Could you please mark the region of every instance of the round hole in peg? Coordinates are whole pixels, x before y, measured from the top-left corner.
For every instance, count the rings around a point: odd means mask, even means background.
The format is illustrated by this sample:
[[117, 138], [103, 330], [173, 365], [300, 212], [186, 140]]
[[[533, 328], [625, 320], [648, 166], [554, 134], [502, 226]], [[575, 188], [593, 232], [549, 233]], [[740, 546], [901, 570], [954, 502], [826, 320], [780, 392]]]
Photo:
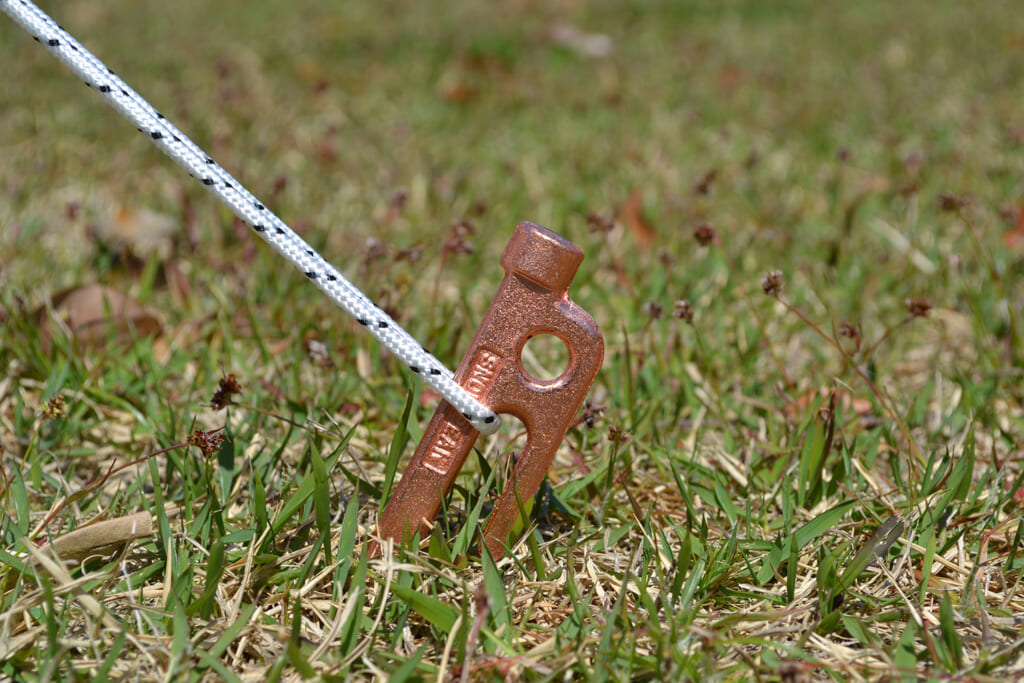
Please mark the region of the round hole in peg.
[[539, 383], [550, 383], [560, 379], [568, 371], [571, 358], [569, 349], [565, 341], [555, 334], [544, 332], [528, 338], [521, 348], [519, 355], [520, 366], [525, 374], [532, 380]]

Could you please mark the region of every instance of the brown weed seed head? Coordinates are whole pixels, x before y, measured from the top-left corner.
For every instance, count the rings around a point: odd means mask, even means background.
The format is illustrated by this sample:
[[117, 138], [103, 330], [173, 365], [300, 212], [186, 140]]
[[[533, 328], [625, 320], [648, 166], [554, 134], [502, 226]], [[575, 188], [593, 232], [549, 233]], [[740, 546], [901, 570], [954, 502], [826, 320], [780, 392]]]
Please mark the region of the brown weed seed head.
[[926, 318], [932, 308], [932, 304], [925, 298], [917, 298], [915, 299], [905, 299], [904, 304], [910, 318]]
[[609, 441], [616, 443], [628, 443], [632, 437], [630, 433], [620, 429], [614, 425], [610, 425], [609, 428], [607, 437]]
[[648, 301], [643, 306], [643, 312], [653, 319], [660, 319], [663, 313], [663, 309], [662, 305], [654, 301]]
[[403, 188], [397, 188], [392, 194], [388, 202], [389, 209], [399, 213], [407, 204], [409, 194], [407, 190]]
[[584, 426], [589, 429], [594, 428], [597, 422], [606, 409], [605, 405], [594, 403], [588, 400], [584, 402], [583, 414], [580, 420]]
[[218, 452], [223, 442], [224, 436], [218, 431], [206, 431], [197, 429], [190, 434], [187, 440], [188, 445], [198, 448], [205, 457], [209, 457]]
[[716, 231], [710, 223], [702, 223], [695, 228], [693, 232], [694, 239], [702, 246], [708, 246], [718, 241], [718, 236]]
[[861, 346], [861, 335], [859, 329], [854, 325], [848, 322], [844, 321], [840, 323], [838, 331], [840, 335], [849, 338], [854, 341], [857, 349], [859, 350]]
[[242, 389], [234, 374], [230, 374], [220, 378], [219, 387], [211, 399], [210, 405], [215, 410], [220, 410], [231, 404], [233, 395], [241, 393]]
[[717, 169], [710, 169], [700, 177], [700, 179], [694, 184], [693, 188], [694, 194], [706, 195], [710, 192], [717, 177]]
[[913, 180], [899, 187], [898, 192], [902, 197], [908, 197], [917, 193], [920, 189], [920, 182]]
[[423, 248], [419, 246], [415, 246], [407, 248], [401, 249], [395, 254], [395, 261], [400, 262], [404, 261], [410, 263], [418, 262], [421, 258], [423, 253]]
[[366, 238], [363, 249], [363, 260], [364, 264], [369, 264], [382, 259], [386, 257], [388, 253], [387, 245], [383, 241], [371, 236]]
[[320, 367], [329, 368], [334, 366], [333, 360], [330, 358], [329, 349], [324, 343], [311, 336], [307, 336], [304, 343], [308, 358], [316, 365]]
[[452, 226], [450, 233], [443, 246], [443, 251], [447, 254], [469, 254], [474, 252], [474, 246], [468, 238], [477, 231], [474, 225], [470, 220], [462, 219], [455, 222]]
[[42, 408], [41, 415], [44, 420], [53, 420], [62, 417], [66, 414], [66, 404], [63, 395], [58, 393], [51, 397]]
[[782, 271], [778, 270], [773, 270], [766, 274], [762, 280], [762, 288], [764, 293], [769, 296], [778, 297], [781, 291], [782, 285]]
[[694, 309], [688, 300], [680, 300], [675, 303], [673, 314], [675, 318], [683, 320], [687, 324], [693, 324], [694, 314]]
[[970, 200], [966, 197], [959, 197], [949, 193], [943, 193], [939, 195], [939, 205], [941, 210], [947, 212], [956, 212], [968, 205]]
[[614, 220], [610, 217], [594, 211], [587, 213], [586, 219], [588, 227], [591, 233], [595, 233], [602, 232], [606, 233], [611, 231], [614, 226]]

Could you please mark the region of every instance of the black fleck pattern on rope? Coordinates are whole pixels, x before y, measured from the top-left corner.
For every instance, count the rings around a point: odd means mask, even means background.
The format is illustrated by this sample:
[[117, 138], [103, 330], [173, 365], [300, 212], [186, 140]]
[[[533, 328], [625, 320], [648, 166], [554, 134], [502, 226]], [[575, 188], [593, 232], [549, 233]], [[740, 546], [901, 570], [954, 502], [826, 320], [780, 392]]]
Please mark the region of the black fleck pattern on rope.
[[480, 431], [486, 434], [495, 432], [501, 423], [497, 416], [454, 381], [452, 373], [294, 232], [194, 143], [48, 16], [28, 0], [0, 0], [0, 8], [109, 103], [193, 177], [197, 179], [241, 220], [285, 258], [383, 344], [411, 370], [422, 377]]

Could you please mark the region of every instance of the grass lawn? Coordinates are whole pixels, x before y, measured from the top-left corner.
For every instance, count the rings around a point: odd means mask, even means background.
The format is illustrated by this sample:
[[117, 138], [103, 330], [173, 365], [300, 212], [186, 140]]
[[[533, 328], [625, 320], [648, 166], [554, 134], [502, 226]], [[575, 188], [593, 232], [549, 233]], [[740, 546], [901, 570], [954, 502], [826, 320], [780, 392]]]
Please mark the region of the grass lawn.
[[[1024, 675], [1024, 524], [1024, 17], [1015, 3], [746, 1], [429, 3], [359, 0], [344, 3], [74, 2], [44, 4], [57, 20], [248, 187], [451, 368], [458, 364], [503, 275], [498, 260], [517, 221], [531, 220], [569, 237], [587, 253], [570, 293], [602, 326], [607, 355], [585, 410], [559, 450], [519, 543], [498, 563], [478, 551], [479, 528], [526, 436], [514, 419], [477, 445], [429, 538], [380, 560], [367, 555], [382, 500], [432, 415], [439, 399], [5, 16], [0, 23], [0, 489], [0, 679], [324, 680], [832, 680], [1005, 679]], [[540, 372], [566, 360], [543, 346], [523, 362]], [[134, 305], [106, 304], [94, 284]], [[73, 301], [96, 319], [66, 318]]]

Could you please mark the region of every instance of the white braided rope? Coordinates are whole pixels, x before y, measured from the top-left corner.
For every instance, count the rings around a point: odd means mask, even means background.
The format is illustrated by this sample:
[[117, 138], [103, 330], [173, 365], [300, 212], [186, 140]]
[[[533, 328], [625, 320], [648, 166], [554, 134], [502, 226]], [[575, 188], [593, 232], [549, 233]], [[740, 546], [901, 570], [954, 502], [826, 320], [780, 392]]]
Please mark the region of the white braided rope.
[[0, 8], [94, 90], [102, 94], [108, 103], [130, 121], [160, 149], [200, 182], [235, 214], [391, 351], [470, 421], [476, 429], [485, 434], [494, 433], [501, 424], [498, 416], [472, 396], [454, 380], [451, 372], [272, 212], [260, 202], [226, 171], [47, 15], [29, 0], [0, 0]]

